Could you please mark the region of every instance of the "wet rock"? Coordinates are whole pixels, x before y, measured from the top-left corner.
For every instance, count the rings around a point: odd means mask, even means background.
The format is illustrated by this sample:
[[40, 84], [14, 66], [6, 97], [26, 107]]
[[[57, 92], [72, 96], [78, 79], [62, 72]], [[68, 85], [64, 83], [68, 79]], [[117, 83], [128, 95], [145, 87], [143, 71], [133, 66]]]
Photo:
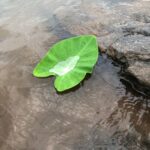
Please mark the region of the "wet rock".
[[128, 60], [126, 61], [137, 60], [145, 60], [145, 61], [149, 59], [150, 57], [150, 48], [149, 50], [150, 44], [150, 38], [142, 35], [134, 35], [132, 36], [133, 35], [124, 37], [121, 38], [111, 45], [111, 48], [108, 50], [110, 51], [109, 54], [112, 55], [114, 54], [111, 54], [111, 51], [115, 51], [115, 56], [113, 57], [115, 57], [120, 60], [121, 60], [123, 56], [124, 57]]
[[129, 35], [131, 36], [126, 36], [121, 38], [111, 45], [111, 48], [108, 50], [108, 54], [112, 56], [125, 63], [128, 63], [129, 68], [127, 68], [127, 71], [133, 75], [142, 82], [148, 84], [150, 84], [150, 62], [149, 64], [150, 56], [150, 37], [141, 35]]
[[141, 81], [146, 84], [149, 84], [150, 86], [150, 61], [145, 61], [147, 62], [141, 61], [136, 61], [132, 64], [130, 64], [127, 70], [127, 71], [135, 76]]
[[150, 14], [142, 14], [144, 13], [140, 14], [142, 13], [137, 13], [133, 15], [136, 21], [147, 23], [150, 23]]
[[[149, 17], [146, 15], [136, 15], [136, 21], [133, 21], [132, 20], [124, 26], [120, 27], [122, 31], [118, 34], [120, 35], [116, 37], [112, 36], [111, 35], [112, 39], [107, 40], [104, 42], [108, 45], [104, 47], [107, 48], [107, 54], [120, 61], [129, 65], [126, 71], [134, 76], [141, 82], [147, 85], [150, 85], [150, 38], [150, 30]], [[139, 22], [135, 22], [137, 21], [141, 21]], [[112, 43], [110, 42], [111, 40], [112, 42]], [[109, 40], [109, 44], [108, 42]]]

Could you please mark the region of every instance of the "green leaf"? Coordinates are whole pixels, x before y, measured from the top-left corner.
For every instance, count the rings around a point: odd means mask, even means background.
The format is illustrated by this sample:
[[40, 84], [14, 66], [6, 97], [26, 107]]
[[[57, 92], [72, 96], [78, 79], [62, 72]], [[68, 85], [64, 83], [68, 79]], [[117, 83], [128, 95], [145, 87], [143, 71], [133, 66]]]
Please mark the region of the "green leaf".
[[54, 82], [55, 88], [59, 91], [63, 91], [71, 88], [75, 86], [81, 82], [84, 78], [87, 72], [88, 73], [92, 73], [93, 68], [98, 58], [98, 47], [96, 39], [96, 37], [92, 35], [81, 35], [83, 36], [79, 36], [63, 40], [59, 42], [54, 45], [53, 46], [44, 57], [38, 64], [35, 68], [33, 72], [33, 75], [37, 77], [47, 77], [52, 75], [56, 76], [55, 83]]

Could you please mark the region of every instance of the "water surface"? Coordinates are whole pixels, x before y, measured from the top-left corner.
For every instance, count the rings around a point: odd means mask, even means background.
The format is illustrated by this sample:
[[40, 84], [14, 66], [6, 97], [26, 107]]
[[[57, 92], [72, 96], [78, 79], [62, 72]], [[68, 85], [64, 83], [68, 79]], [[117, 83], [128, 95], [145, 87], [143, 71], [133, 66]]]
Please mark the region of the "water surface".
[[[115, 5], [111, 5], [109, 1], [87, 1], [83, 0], [79, 1], [71, 0], [66, 1], [60, 0], [44, 0], [46, 1], [38, 0], [34, 1], [28, 0], [24, 1], [16, 0], [1, 0], [0, 3], [0, 149], [3, 150], [99, 150], [103, 149], [114, 150], [146, 150], [150, 149], [150, 99], [134, 92], [128, 89], [126, 85], [121, 82], [120, 71], [120, 66], [114, 62], [105, 55], [99, 56], [99, 60], [92, 75], [86, 79], [76, 88], [72, 91], [61, 94], [56, 92], [53, 86], [53, 78], [39, 79], [32, 77], [32, 71], [36, 64], [47, 51], [52, 44], [62, 39], [73, 36], [80, 33], [81, 34], [93, 33], [99, 35], [104, 26], [96, 22], [99, 15], [96, 5], [109, 8], [119, 6], [121, 1], [110, 1]], [[91, 3], [90, 15], [86, 15], [89, 10], [89, 3]], [[83, 28], [84, 22], [88, 22], [87, 27]], [[109, 23], [106, 16], [105, 25]], [[106, 5], [101, 5], [105, 2]], [[104, 32], [103, 34], [108, 34]]]

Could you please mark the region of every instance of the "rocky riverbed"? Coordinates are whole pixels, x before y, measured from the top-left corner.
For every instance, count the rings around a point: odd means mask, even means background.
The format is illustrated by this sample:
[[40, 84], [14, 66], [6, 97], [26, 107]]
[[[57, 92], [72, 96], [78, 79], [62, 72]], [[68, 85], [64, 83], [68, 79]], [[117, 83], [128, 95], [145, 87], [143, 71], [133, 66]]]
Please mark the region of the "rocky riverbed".
[[[116, 150], [122, 149], [125, 150], [150, 150], [150, 100], [149, 96], [150, 86], [150, 0], [53, 0], [38, 0], [34, 1], [30, 0], [22, 1], [24, 0], [1, 0], [0, 3], [0, 150], [97, 150], [101, 149]], [[101, 55], [92, 75], [85, 80], [82, 84], [72, 91], [63, 94], [57, 93], [53, 87], [53, 78], [43, 79], [37, 79], [32, 76], [32, 71], [36, 64], [44, 55], [50, 46], [60, 40], [66, 38], [81, 34], [93, 34], [97, 36], [100, 50]]]

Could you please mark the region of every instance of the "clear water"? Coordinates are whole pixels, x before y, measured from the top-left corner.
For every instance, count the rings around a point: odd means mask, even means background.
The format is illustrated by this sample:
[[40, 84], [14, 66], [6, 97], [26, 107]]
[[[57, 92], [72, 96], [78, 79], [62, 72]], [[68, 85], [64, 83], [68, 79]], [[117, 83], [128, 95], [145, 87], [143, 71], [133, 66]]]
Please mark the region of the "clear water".
[[[119, 73], [120, 67], [116, 65], [109, 59], [105, 55], [100, 57], [92, 75], [88, 77], [76, 88], [69, 92], [61, 94], [56, 92], [53, 86], [53, 78], [39, 79], [32, 77], [32, 71], [36, 64], [47, 51], [51, 45], [61, 39], [72, 36], [75, 34], [83, 34], [90, 30], [90, 33], [95, 33], [99, 31], [100, 26], [91, 27], [88, 23], [87, 28], [78, 28], [85, 22], [94, 15], [99, 15], [92, 5], [100, 5], [103, 1], [65, 0], [38, 0], [34, 1], [30, 0], [1, 0], [0, 3], [0, 150], [99, 150], [103, 149], [112, 150], [150, 150], [150, 99], [144, 97], [140, 95], [136, 95], [131, 91], [121, 82]], [[89, 10], [89, 5], [91, 2], [91, 16], [86, 16], [80, 9]], [[119, 5], [118, 1], [112, 1], [115, 5]], [[106, 1], [108, 6], [110, 1]], [[103, 22], [107, 24], [107, 19]], [[93, 25], [95, 23], [92, 19]]]
[[48, 71], [51, 72], [52, 72], [60, 76], [62, 76], [74, 69], [74, 68], [76, 65], [80, 57], [78, 56], [73, 56], [71, 57], [70, 57], [65, 60], [58, 63], [52, 68]]

